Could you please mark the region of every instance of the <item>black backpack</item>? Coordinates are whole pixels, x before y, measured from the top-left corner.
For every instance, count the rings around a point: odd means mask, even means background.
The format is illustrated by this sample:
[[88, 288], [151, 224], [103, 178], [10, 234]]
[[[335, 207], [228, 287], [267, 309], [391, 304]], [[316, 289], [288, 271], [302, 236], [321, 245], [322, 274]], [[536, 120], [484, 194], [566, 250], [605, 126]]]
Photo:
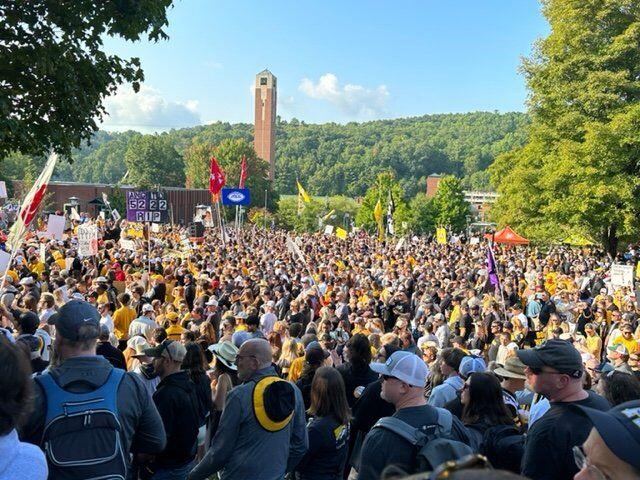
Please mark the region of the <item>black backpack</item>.
[[127, 480], [127, 462], [122, 440], [123, 433], [118, 415], [117, 394], [120, 383], [125, 374], [123, 370], [113, 368], [104, 384], [91, 392], [81, 393], [70, 392], [60, 387], [49, 372], [34, 378], [42, 387], [46, 397], [47, 411], [41, 446], [47, 458], [50, 479], [61, 480], [85, 480], [94, 479]]
[[481, 454], [485, 455], [495, 469], [508, 470], [515, 473], [520, 473], [521, 469], [521, 463], [524, 452], [525, 435], [521, 434], [517, 427], [510, 425], [496, 425], [487, 429], [484, 434], [480, 451]]
[[436, 408], [437, 412], [436, 423], [416, 428], [395, 417], [382, 417], [372, 428], [384, 428], [395, 433], [413, 445], [417, 449], [416, 462], [416, 472], [432, 471], [445, 462], [452, 460], [458, 460], [473, 453], [472, 449], [467, 445], [452, 438], [453, 417], [449, 411], [442, 408]]

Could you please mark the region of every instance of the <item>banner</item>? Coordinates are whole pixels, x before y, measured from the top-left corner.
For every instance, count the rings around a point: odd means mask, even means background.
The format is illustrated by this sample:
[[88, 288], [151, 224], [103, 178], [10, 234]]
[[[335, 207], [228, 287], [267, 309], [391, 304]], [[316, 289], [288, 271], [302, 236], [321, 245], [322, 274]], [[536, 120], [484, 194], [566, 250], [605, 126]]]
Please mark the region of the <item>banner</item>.
[[436, 230], [436, 240], [438, 244], [446, 244], [447, 242], [447, 234], [446, 229], [442, 227], [438, 227]]
[[347, 239], [348, 235], [347, 231], [339, 227], [337, 227], [335, 231], [335, 236], [343, 240]]
[[143, 222], [167, 223], [169, 220], [169, 204], [166, 192], [160, 191], [126, 191], [127, 221]]
[[140, 223], [129, 222], [126, 229], [124, 232], [126, 237], [139, 238], [144, 238], [144, 225]]
[[250, 204], [250, 193], [248, 188], [222, 188], [221, 190], [222, 204], [225, 205], [233, 205], [231, 206], [241, 205], [245, 206]]
[[0, 198], [8, 198], [8, 196], [5, 182], [4, 181], [0, 181]]
[[136, 245], [134, 241], [132, 240], [128, 240], [120, 238], [120, 246], [126, 250], [132, 251], [136, 251]]
[[84, 257], [97, 255], [98, 251], [98, 229], [96, 225], [82, 225], [77, 228], [78, 244], [78, 254]]
[[634, 267], [630, 265], [613, 264], [610, 270], [610, 274], [611, 284], [615, 287], [633, 287]]
[[50, 214], [48, 218], [47, 227], [45, 235], [46, 237], [51, 238], [58, 240], [63, 240], [63, 234], [66, 221], [65, 217], [52, 214]]

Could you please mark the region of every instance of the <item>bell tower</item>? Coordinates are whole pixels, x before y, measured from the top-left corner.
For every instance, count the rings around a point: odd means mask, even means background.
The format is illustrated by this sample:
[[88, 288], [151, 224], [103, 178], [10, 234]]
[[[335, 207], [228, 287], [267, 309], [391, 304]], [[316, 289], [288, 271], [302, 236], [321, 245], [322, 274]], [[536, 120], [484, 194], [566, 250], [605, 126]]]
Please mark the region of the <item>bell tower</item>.
[[266, 69], [256, 75], [255, 86], [255, 118], [254, 147], [258, 157], [269, 163], [269, 178], [272, 182], [275, 177], [275, 129], [277, 94], [277, 79], [270, 71]]

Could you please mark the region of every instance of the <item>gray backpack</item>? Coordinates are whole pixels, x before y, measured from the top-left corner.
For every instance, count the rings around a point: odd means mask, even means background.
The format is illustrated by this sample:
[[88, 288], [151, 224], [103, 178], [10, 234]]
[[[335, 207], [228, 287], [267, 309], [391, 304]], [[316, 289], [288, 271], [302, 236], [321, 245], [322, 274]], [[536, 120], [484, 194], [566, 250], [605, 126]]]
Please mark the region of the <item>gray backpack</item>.
[[395, 433], [413, 445], [417, 450], [415, 465], [416, 469], [414, 473], [419, 472], [432, 471], [446, 461], [457, 460], [473, 453], [472, 449], [464, 443], [452, 438], [453, 417], [449, 411], [441, 408], [437, 408], [437, 422], [416, 428], [395, 417], [382, 417], [372, 428], [384, 428]]

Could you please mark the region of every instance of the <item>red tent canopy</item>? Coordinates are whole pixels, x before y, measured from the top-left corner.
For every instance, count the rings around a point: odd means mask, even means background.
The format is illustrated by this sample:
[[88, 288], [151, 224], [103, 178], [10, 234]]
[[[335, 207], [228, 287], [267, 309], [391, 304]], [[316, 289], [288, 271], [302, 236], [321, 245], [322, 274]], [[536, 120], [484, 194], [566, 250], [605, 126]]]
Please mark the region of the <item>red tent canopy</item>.
[[515, 232], [507, 225], [503, 229], [498, 231], [493, 234], [485, 234], [485, 238], [490, 239], [497, 243], [512, 245], [529, 245], [529, 240], [519, 235]]

